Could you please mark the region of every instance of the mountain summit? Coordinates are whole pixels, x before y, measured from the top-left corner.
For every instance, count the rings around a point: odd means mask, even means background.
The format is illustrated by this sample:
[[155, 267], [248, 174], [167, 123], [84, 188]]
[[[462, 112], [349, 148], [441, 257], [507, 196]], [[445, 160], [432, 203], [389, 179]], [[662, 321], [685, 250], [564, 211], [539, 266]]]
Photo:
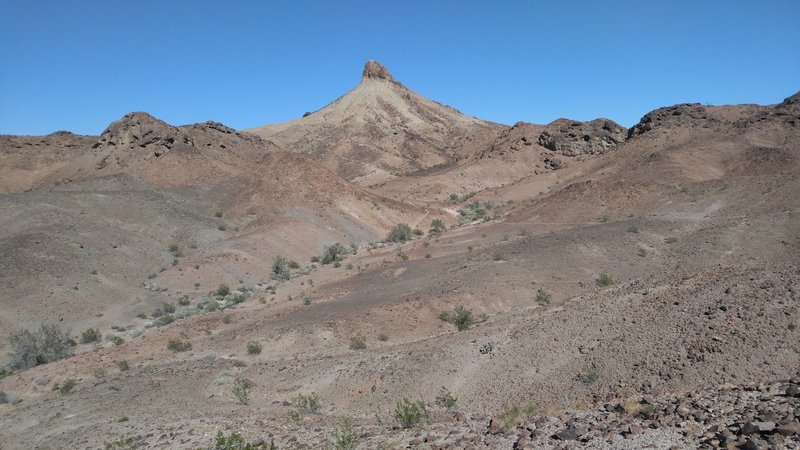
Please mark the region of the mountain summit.
[[377, 61], [373, 60], [368, 60], [365, 64], [362, 74], [362, 78], [378, 78], [385, 79], [391, 81], [395, 81], [391, 75], [386, 68]]
[[464, 148], [477, 136], [494, 133], [504, 127], [463, 114], [455, 109], [430, 100], [410, 90], [394, 79], [387, 69], [377, 61], [365, 62], [361, 80], [356, 87], [323, 108], [295, 120], [245, 130], [270, 140], [289, 150], [306, 153], [347, 179], [364, 184], [378, 183], [394, 177], [450, 163], [458, 159]]

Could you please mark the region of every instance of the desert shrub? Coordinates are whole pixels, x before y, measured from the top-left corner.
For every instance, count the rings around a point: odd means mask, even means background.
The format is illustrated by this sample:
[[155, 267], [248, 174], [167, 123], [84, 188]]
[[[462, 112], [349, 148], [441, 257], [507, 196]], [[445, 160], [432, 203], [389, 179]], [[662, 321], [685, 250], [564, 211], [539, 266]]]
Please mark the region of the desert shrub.
[[260, 354], [262, 350], [261, 346], [258, 342], [254, 342], [252, 341], [247, 343], [247, 352], [249, 355], [253, 355]]
[[231, 316], [227, 314], [226, 314], [222, 316], [221, 321], [224, 324], [230, 324], [232, 321]]
[[610, 216], [606, 214], [604, 214], [598, 218], [598, 221], [602, 223], [606, 223], [610, 221]]
[[300, 411], [307, 414], [313, 414], [318, 412], [321, 407], [320, 398], [316, 393], [312, 393], [308, 395], [300, 394], [293, 399], [292, 403], [295, 408]]
[[436, 397], [435, 401], [437, 405], [443, 408], [448, 409], [453, 409], [457, 403], [458, 397], [453, 396], [450, 391], [443, 387], [441, 393]]
[[49, 324], [42, 324], [39, 329], [33, 332], [25, 330], [12, 334], [10, 338], [11, 350], [10, 355], [10, 366], [14, 369], [25, 369], [65, 358], [71, 354], [74, 343], [69, 337], [69, 333], [60, 329], [57, 325]]
[[179, 298], [178, 303], [181, 306], [186, 306], [190, 305], [190, 301], [188, 296], [186, 295], [184, 295]]
[[190, 350], [192, 347], [191, 343], [187, 341], [183, 341], [176, 339], [171, 339], [168, 341], [167, 348], [174, 352], [181, 352]]
[[332, 450], [355, 450], [359, 439], [359, 434], [353, 429], [352, 422], [349, 418], [344, 418], [336, 426], [332, 432], [330, 438], [330, 442]]
[[392, 228], [389, 233], [385, 239], [385, 242], [404, 242], [412, 238], [412, 230], [410, 226], [406, 224], [402, 223]]
[[351, 338], [350, 342], [349, 347], [352, 350], [365, 350], [367, 347], [364, 337], [358, 336]]
[[659, 409], [658, 405], [654, 404], [647, 404], [641, 407], [640, 413], [643, 417], [649, 419], [657, 413]]
[[321, 261], [322, 265], [333, 263], [342, 260], [348, 252], [346, 248], [341, 244], [337, 242], [331, 245], [323, 247], [323, 255]]
[[589, 367], [585, 368], [583, 372], [579, 373], [576, 377], [577, 380], [587, 385], [591, 385], [597, 382], [599, 378], [599, 373], [595, 367]]
[[241, 434], [235, 432], [226, 437], [221, 430], [217, 434], [214, 444], [209, 450], [277, 450], [273, 440], [269, 444], [263, 443], [258, 445], [254, 445], [247, 442]]
[[121, 336], [115, 335], [111, 337], [110, 340], [112, 343], [112, 344], [116, 346], [121, 345], [125, 342], [123, 338]]
[[67, 379], [59, 385], [58, 384], [58, 389], [61, 394], [64, 395], [69, 394], [75, 386], [76, 385], [76, 381], [72, 379]]
[[289, 268], [292, 269], [298, 269], [300, 268], [300, 264], [297, 262], [293, 260], [289, 260], [288, 265]]
[[505, 255], [501, 252], [500, 251], [496, 251], [493, 255], [493, 260], [496, 261], [502, 261], [506, 260], [506, 259]]
[[176, 257], [180, 257], [182, 256], [182, 252], [179, 247], [179, 246], [175, 244], [171, 244], [168, 248], [168, 251], [174, 255]]
[[279, 255], [273, 259], [272, 269], [272, 274], [274, 278], [281, 280], [288, 280], [291, 276], [291, 270], [289, 266], [289, 261], [286, 257]]
[[217, 211], [216, 213], [215, 211], [215, 217], [217, 218], [221, 218], [223, 217], [223, 213], [221, 211]]
[[175, 313], [176, 309], [175, 305], [171, 303], [163, 303], [162, 308], [165, 313], [170, 314]]
[[312, 256], [310, 260], [310, 262], [315, 263], [319, 263], [320, 261], [320, 257], [318, 256]]
[[219, 225], [218, 226], [218, 230], [221, 231], [226, 231], [226, 229], [225, 225], [221, 224]]
[[548, 305], [550, 301], [551, 295], [542, 288], [539, 288], [537, 292], [537, 300], [538, 304], [544, 306]]
[[237, 377], [234, 382], [233, 389], [233, 393], [235, 397], [236, 397], [240, 404], [245, 405], [249, 404], [249, 397], [250, 389], [255, 385], [252, 381], [246, 378]]
[[459, 221], [464, 222], [475, 222], [473, 221], [484, 219], [488, 217], [487, 215], [486, 206], [489, 204], [483, 205], [479, 202], [474, 202], [459, 211]]
[[230, 288], [226, 285], [228, 284], [220, 284], [217, 289], [216, 291], [216, 295], [222, 297], [227, 296], [230, 292]]
[[641, 257], [645, 257], [647, 254], [647, 253], [646, 249], [640, 247], [638, 250], [637, 255]]
[[175, 320], [175, 316], [171, 314], [167, 314], [167, 315], [162, 316], [153, 321], [153, 325], [160, 327], [168, 325], [174, 322]]
[[474, 191], [468, 192], [470, 193], [459, 195], [455, 193], [454, 193], [449, 196], [449, 199], [453, 202], [464, 202], [468, 200], [477, 194], [478, 193]]
[[635, 225], [631, 225], [627, 228], [627, 232], [634, 233], [639, 233], [639, 230], [637, 226]]
[[303, 418], [306, 414], [314, 414], [318, 412], [321, 407], [319, 396], [312, 392], [311, 394], [307, 395], [300, 394], [292, 400], [293, 409], [289, 413], [290, 418], [297, 423], [302, 422]]
[[125, 438], [121, 437], [104, 443], [104, 450], [133, 450], [141, 448], [140, 444], [136, 442], [133, 438]]
[[414, 235], [418, 236], [422, 236], [424, 235], [424, 231], [418, 228], [416, 228], [412, 231]]
[[405, 397], [402, 397], [396, 404], [395, 412], [394, 416], [400, 423], [403, 428], [408, 429], [414, 427], [424, 420], [428, 420], [428, 412], [425, 404], [422, 400], [412, 401]]
[[615, 281], [612, 276], [607, 273], [603, 272], [598, 278], [596, 281], [601, 286], [608, 286], [612, 285]]
[[130, 368], [128, 361], [124, 360], [117, 362], [117, 365], [120, 371], [128, 371]]
[[442, 232], [445, 230], [445, 226], [442, 220], [437, 218], [432, 220], [430, 226], [429, 233], [432, 234], [437, 234]]
[[669, 244], [677, 242], [677, 237], [666, 237], [664, 241]]
[[464, 306], [460, 305], [455, 307], [453, 312], [442, 311], [438, 317], [442, 320], [448, 322], [456, 326], [459, 331], [468, 330], [476, 321], [471, 311], [467, 309]]
[[217, 301], [211, 300], [207, 305], [205, 309], [206, 312], [214, 312], [218, 310], [219, 308], [219, 304]]
[[493, 352], [495, 344], [491, 341], [490, 341], [481, 345], [479, 349], [480, 354], [489, 354]]
[[98, 342], [101, 338], [100, 332], [96, 329], [90, 328], [82, 332], [81, 337], [81, 343], [89, 343]]
[[378, 334], [377, 338], [379, 341], [384, 342], [388, 341], [389, 338], [387, 334], [385, 333], [381, 333], [379, 334]]
[[94, 373], [95, 378], [99, 378], [97, 379], [103, 378], [107, 375], [107, 371], [103, 368], [99, 368], [95, 370]]
[[498, 420], [500, 421], [501, 427], [504, 431], [508, 431], [512, 430], [522, 423], [522, 421], [527, 419], [534, 415], [536, 411], [536, 406], [532, 404], [528, 404], [521, 407], [515, 405], [498, 416]]

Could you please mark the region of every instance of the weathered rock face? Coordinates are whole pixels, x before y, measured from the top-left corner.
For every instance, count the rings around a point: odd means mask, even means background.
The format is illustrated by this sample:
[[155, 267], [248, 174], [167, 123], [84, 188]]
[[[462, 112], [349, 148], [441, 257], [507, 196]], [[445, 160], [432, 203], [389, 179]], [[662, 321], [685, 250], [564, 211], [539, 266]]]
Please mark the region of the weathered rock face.
[[584, 154], [603, 154], [624, 141], [627, 135], [627, 129], [608, 119], [597, 119], [587, 122], [581, 122], [564, 119], [559, 119], [547, 125], [538, 138], [538, 144], [550, 150], [566, 156], [576, 156]]
[[391, 81], [395, 81], [391, 74], [390, 74], [386, 68], [377, 61], [373, 60], [368, 60], [365, 64], [362, 74], [362, 77], [367, 78], [379, 78]]
[[658, 128], [687, 127], [692, 127], [701, 123], [707, 126], [709, 121], [716, 121], [715, 117], [709, 115], [707, 108], [698, 103], [692, 104], [680, 104], [664, 108], [657, 109], [648, 113], [633, 127], [628, 132], [628, 138], [640, 135]]
[[181, 132], [176, 128], [144, 112], [132, 112], [124, 116], [119, 120], [111, 123], [103, 132], [94, 147], [108, 146], [149, 149], [153, 151], [156, 157], [163, 155], [177, 145], [193, 146], [192, 139], [186, 134]]

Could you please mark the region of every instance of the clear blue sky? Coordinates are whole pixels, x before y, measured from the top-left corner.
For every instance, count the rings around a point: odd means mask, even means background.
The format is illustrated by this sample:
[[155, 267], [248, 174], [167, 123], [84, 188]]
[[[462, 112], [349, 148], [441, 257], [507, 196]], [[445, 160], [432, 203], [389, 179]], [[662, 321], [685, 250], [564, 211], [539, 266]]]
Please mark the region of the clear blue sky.
[[685, 0], [681, 1], [408, 1], [262, 1], [74, 0], [68, 1], [0, 0], [0, 134], [43, 134], [64, 129], [83, 134], [98, 134], [112, 121], [131, 111], [146, 111], [174, 125], [215, 119], [238, 129], [287, 120], [322, 107], [357, 84], [364, 60], [379, 59], [399, 81], [418, 93], [481, 118], [509, 124], [521, 120], [543, 124], [562, 116], [586, 121], [603, 115], [629, 127], [652, 108], [683, 102], [775, 104], [800, 89], [800, 1]]

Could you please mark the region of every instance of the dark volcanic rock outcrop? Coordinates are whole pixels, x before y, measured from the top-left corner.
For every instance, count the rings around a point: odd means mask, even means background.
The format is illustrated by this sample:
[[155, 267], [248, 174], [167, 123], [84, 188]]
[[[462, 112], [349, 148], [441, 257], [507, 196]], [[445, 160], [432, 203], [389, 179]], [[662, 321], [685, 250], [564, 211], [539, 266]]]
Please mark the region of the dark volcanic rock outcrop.
[[559, 119], [547, 125], [544, 131], [538, 136], [537, 143], [548, 149], [566, 156], [576, 156], [584, 154], [602, 154], [613, 148], [625, 140], [627, 133], [626, 129], [613, 121], [606, 119], [597, 119], [587, 122], [582, 122], [565, 119]]

